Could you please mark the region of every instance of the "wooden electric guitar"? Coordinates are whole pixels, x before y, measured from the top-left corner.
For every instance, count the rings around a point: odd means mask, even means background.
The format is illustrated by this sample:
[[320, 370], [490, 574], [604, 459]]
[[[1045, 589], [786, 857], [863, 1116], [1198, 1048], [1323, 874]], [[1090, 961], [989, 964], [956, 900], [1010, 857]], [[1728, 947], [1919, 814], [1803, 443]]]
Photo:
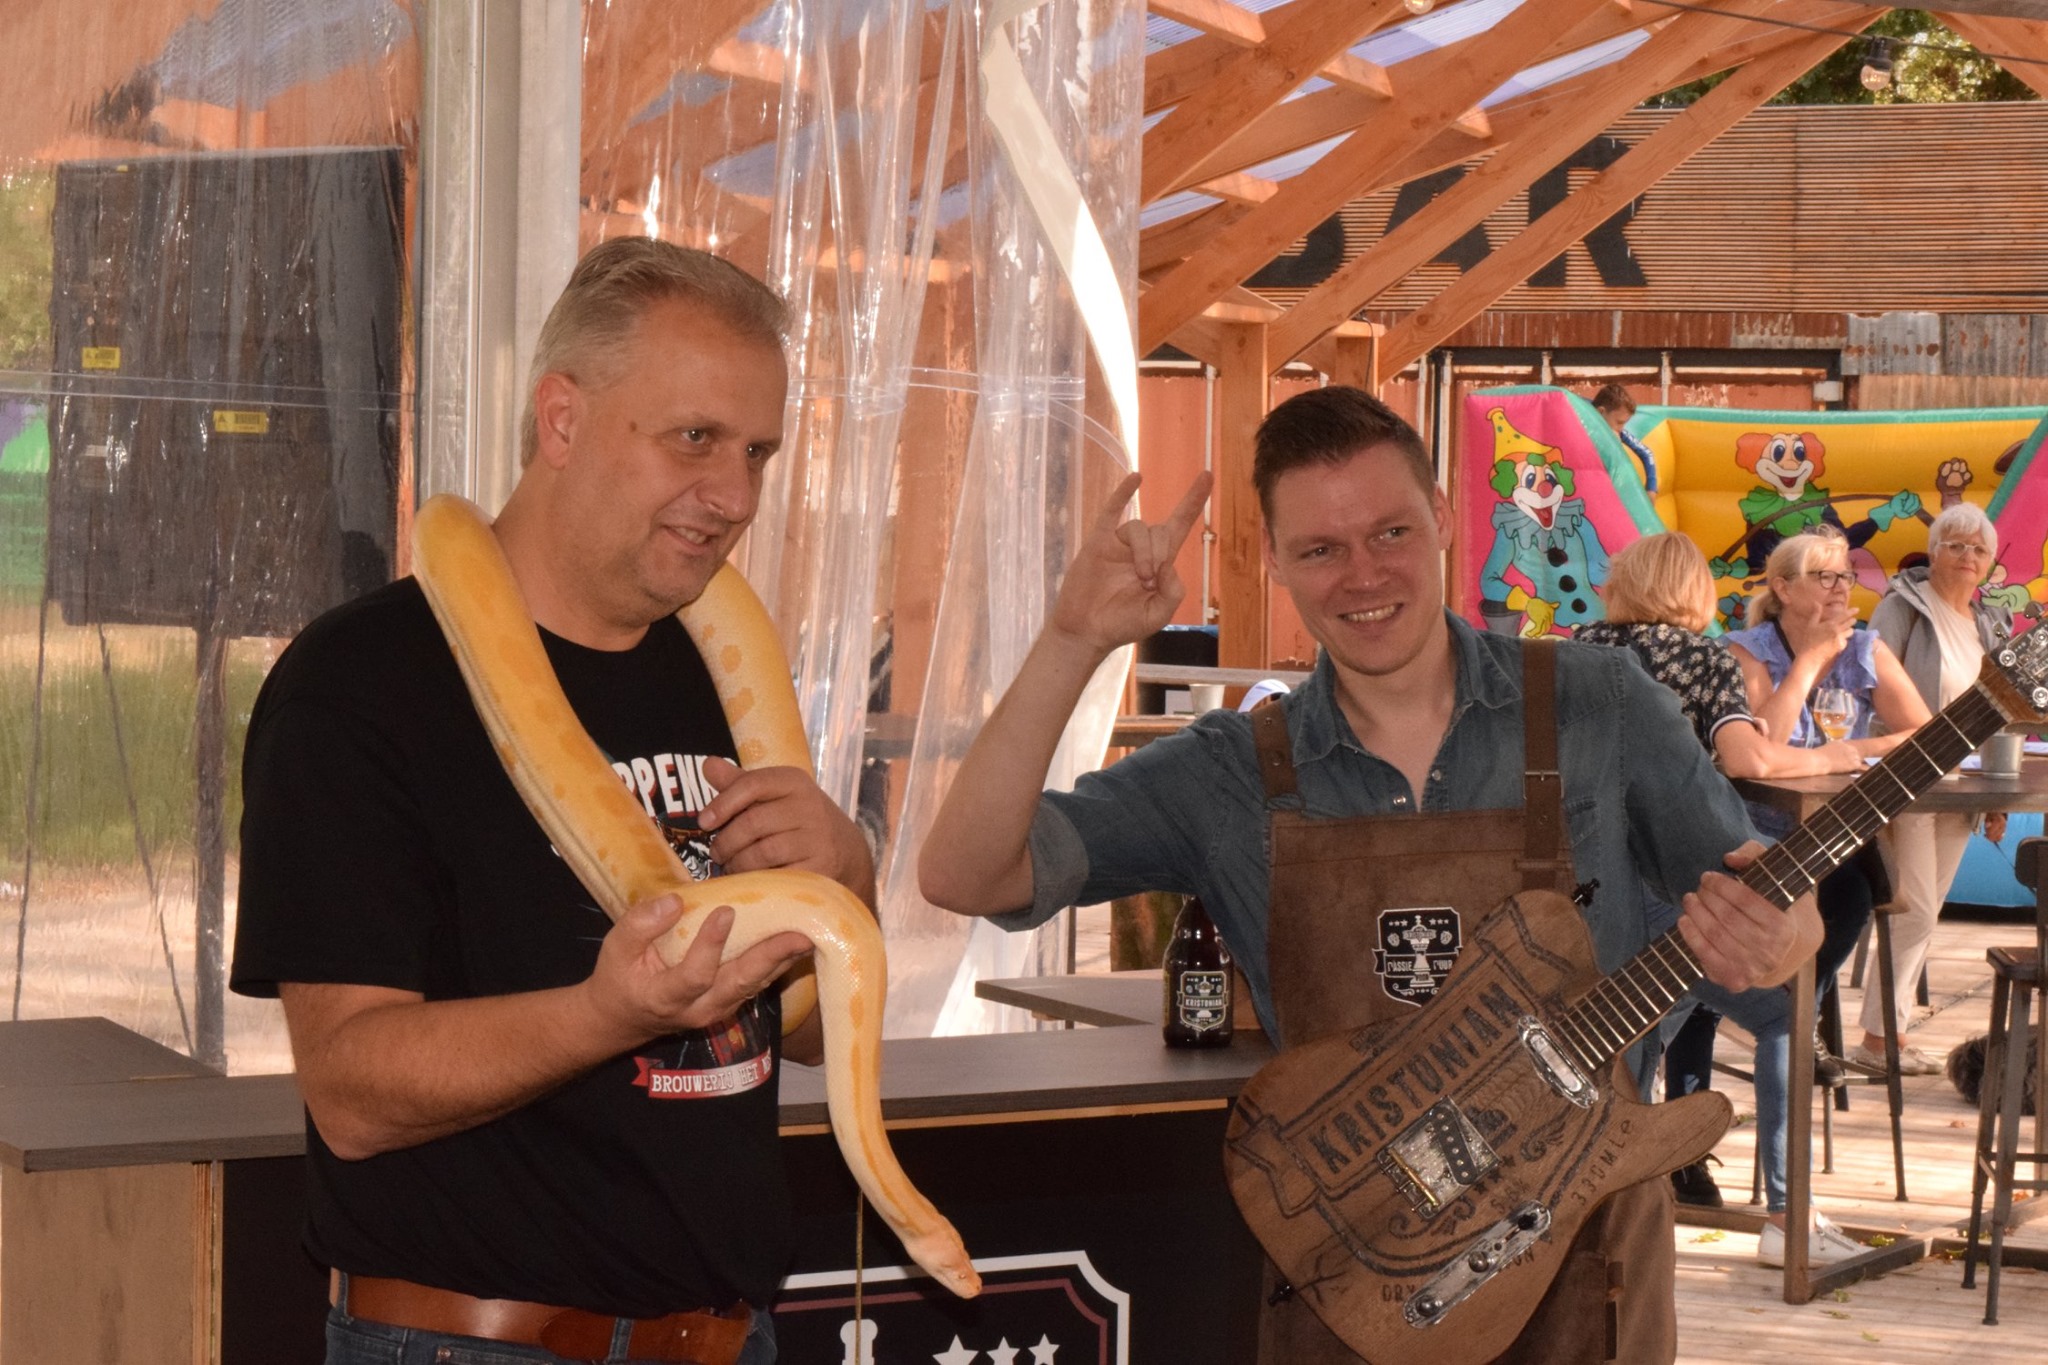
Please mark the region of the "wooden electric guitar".
[[[1580, 1227], [1608, 1195], [1703, 1157], [1729, 1126], [1730, 1104], [1710, 1090], [1658, 1105], [1643, 1105], [1616, 1060], [1704, 975], [1675, 928], [1610, 976], [1600, 976], [1581, 913], [1561, 895], [1528, 891], [1483, 919], [1429, 1006], [1410, 1018], [1315, 1040], [1277, 1056], [1241, 1092], [1227, 1133], [1225, 1163], [1233, 1195], [1255, 1235], [1300, 1296], [1351, 1349], [1375, 1365], [1457, 1365], [1490, 1360], [1512, 1344], [1542, 1298]], [[1781, 907], [1788, 906], [2009, 720], [2041, 720], [2048, 711], [2048, 631], [2034, 630], [2001, 645], [1969, 690], [1742, 873], [1741, 881]]]

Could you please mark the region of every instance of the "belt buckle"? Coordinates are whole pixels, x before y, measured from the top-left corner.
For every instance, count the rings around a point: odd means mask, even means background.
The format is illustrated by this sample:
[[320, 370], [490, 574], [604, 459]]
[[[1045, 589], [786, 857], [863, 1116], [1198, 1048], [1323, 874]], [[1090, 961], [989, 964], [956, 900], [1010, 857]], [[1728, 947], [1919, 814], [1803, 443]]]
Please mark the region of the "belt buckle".
[[551, 1317], [541, 1325], [535, 1337], [536, 1344], [564, 1359], [595, 1363], [610, 1355], [617, 1319], [600, 1316], [578, 1309], [566, 1309]]

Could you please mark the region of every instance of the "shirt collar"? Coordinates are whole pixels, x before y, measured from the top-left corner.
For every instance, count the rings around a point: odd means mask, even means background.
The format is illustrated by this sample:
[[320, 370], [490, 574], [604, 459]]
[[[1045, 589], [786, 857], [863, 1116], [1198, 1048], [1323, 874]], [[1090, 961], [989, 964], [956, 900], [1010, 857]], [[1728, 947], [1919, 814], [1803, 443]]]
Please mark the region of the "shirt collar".
[[[1327, 651], [1320, 651], [1310, 677], [1294, 695], [1295, 703], [1290, 712], [1293, 754], [1297, 766], [1327, 758], [1341, 743], [1363, 752], [1339, 706], [1335, 668]], [[1519, 703], [1522, 693], [1519, 681], [1508, 674], [1500, 659], [1502, 646], [1490, 637], [1485, 639], [1463, 619], [1445, 609], [1456, 663], [1456, 694], [1452, 724], [1475, 702], [1497, 711]], [[1506, 648], [1515, 648], [1519, 642], [1505, 641]]]

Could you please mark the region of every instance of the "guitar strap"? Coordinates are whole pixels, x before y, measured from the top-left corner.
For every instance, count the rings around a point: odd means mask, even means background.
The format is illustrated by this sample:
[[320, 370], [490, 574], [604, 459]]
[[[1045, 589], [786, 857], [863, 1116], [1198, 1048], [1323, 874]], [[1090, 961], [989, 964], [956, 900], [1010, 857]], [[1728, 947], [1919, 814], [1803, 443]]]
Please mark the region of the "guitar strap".
[[[1524, 889], [1558, 889], [1569, 882], [1570, 863], [1563, 815], [1555, 716], [1555, 678], [1556, 636], [1523, 642], [1524, 712], [1524, 757], [1523, 856], [1517, 865]], [[1268, 808], [1299, 805], [1298, 781], [1291, 754], [1292, 747], [1280, 696], [1272, 696], [1257, 704], [1250, 715]]]

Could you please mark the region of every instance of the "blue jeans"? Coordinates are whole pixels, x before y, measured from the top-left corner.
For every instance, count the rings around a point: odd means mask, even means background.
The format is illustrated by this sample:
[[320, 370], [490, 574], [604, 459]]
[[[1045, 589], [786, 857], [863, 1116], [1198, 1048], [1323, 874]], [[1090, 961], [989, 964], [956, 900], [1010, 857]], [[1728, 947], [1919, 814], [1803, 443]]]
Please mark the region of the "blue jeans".
[[1730, 1019], [1751, 1033], [1756, 1041], [1753, 1076], [1758, 1134], [1758, 1156], [1768, 1213], [1779, 1213], [1785, 1210], [1789, 1083], [1789, 1031], [1793, 1001], [1788, 987], [1770, 987], [1735, 993], [1704, 979], [1688, 994], [1699, 1003]]
[[[326, 1328], [327, 1352], [324, 1365], [580, 1365], [538, 1348], [397, 1327], [350, 1317], [339, 1307], [330, 1308]], [[774, 1365], [777, 1355], [771, 1313], [756, 1311], [737, 1365]], [[608, 1365], [634, 1365], [634, 1359], [622, 1354], [624, 1330], [605, 1359]]]

